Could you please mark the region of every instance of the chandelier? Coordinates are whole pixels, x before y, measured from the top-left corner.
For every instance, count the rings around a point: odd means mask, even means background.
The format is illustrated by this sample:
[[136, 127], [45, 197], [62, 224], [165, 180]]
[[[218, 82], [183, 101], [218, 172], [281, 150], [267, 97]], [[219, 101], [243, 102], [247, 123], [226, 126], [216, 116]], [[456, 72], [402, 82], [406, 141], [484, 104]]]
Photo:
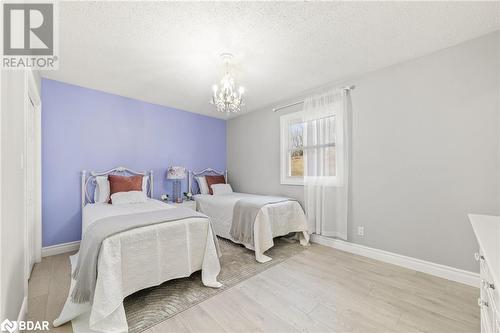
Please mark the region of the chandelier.
[[210, 103], [214, 105], [217, 111], [230, 113], [231, 112], [238, 112], [245, 103], [243, 96], [244, 92], [244, 88], [241, 86], [236, 90], [234, 78], [230, 75], [230, 62], [234, 55], [227, 53], [221, 54], [221, 58], [225, 65], [225, 73], [220, 82], [220, 87], [216, 85], [212, 86], [213, 91], [212, 98]]

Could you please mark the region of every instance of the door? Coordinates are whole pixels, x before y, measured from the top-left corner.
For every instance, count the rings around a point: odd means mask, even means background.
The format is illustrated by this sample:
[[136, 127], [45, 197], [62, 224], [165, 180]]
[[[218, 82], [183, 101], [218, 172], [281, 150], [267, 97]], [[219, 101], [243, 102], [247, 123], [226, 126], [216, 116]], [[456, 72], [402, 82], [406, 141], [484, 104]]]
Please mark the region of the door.
[[36, 137], [35, 125], [37, 108], [28, 92], [27, 110], [26, 115], [26, 152], [25, 156], [26, 178], [26, 209], [27, 253], [26, 264], [27, 262], [27, 275], [29, 279], [35, 260], [36, 217], [35, 195], [36, 159], [36, 154], [35, 135]]

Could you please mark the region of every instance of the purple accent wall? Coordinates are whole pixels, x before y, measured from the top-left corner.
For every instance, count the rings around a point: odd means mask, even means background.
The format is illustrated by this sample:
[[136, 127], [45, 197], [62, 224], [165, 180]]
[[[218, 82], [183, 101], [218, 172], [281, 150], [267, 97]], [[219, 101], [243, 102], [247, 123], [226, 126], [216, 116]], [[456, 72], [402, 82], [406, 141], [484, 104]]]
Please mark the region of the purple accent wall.
[[[154, 197], [158, 198], [162, 193], [172, 193], [172, 182], [165, 179], [166, 169], [169, 165], [180, 165], [192, 170], [200, 170], [207, 167], [226, 170], [226, 121], [136, 100], [43, 78], [42, 83], [42, 204], [43, 246], [47, 246], [81, 240], [81, 219], [80, 174], [81, 170], [91, 170], [102, 171], [118, 166], [125, 166], [138, 171], [154, 170]], [[184, 182], [183, 192], [187, 187]]]

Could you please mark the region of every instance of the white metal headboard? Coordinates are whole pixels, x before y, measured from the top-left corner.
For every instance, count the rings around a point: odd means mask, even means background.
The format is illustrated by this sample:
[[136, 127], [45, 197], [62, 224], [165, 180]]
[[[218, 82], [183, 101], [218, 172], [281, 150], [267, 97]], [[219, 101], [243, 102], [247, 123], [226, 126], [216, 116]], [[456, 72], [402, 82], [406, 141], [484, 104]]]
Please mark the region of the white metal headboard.
[[125, 167], [118, 167], [102, 172], [89, 171], [83, 170], [81, 172], [81, 200], [82, 208], [88, 203], [92, 203], [94, 199], [89, 194], [88, 189], [91, 184], [95, 186], [97, 176], [118, 175], [139, 175], [148, 177], [147, 192], [148, 197], [152, 198], [153, 192], [153, 171], [151, 170], [148, 172], [138, 172]]
[[[193, 178], [197, 176], [216, 175], [224, 175], [225, 181], [227, 184], [228, 180], [228, 171], [226, 170], [223, 172], [211, 168], [207, 168], [200, 171], [198, 172], [194, 171], [192, 172], [193, 176]], [[189, 190], [194, 194], [198, 194], [199, 192], [199, 188], [197, 182], [193, 180], [193, 181], [190, 180], [190, 184], [194, 184], [194, 188], [190, 188]]]

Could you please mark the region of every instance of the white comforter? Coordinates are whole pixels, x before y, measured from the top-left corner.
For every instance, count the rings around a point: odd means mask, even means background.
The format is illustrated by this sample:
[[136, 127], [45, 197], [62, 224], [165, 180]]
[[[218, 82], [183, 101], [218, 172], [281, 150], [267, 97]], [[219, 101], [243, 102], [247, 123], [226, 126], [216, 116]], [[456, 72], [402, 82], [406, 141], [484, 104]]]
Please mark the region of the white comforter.
[[[99, 256], [97, 284], [92, 305], [74, 303], [68, 298], [60, 315], [54, 322], [54, 326], [58, 326], [72, 319], [75, 332], [80, 332], [92, 330], [106, 332], [128, 332], [128, 327], [123, 302], [125, 297], [139, 290], [160, 284], [169, 280], [188, 276], [201, 269], [203, 285], [213, 287], [221, 287], [216, 278], [220, 271], [220, 264], [208, 218], [190, 218], [183, 220], [170, 222], [134, 229], [109, 237], [103, 242]], [[82, 234], [87, 227], [105, 217], [150, 211], [160, 209], [175, 209], [175, 207], [150, 198], [147, 203], [125, 205], [89, 204], [82, 211]], [[73, 271], [76, 257], [71, 257]], [[73, 287], [74, 281], [72, 281], [69, 295]]]
[[[299, 238], [301, 245], [307, 245], [309, 241], [309, 236], [307, 232], [307, 221], [304, 213], [299, 203], [294, 200], [267, 205], [262, 208], [255, 219], [254, 230], [254, 244], [242, 244], [247, 248], [255, 251], [255, 257], [258, 262], [266, 262], [272, 259], [262, 253], [274, 246], [273, 238], [276, 237], [286, 235], [292, 232], [298, 232]], [[207, 195], [199, 194], [194, 197], [197, 204], [197, 210], [211, 217], [213, 226], [216, 234], [224, 238], [235, 241], [230, 235], [230, 231], [233, 217], [233, 210], [237, 201], [243, 198], [252, 197], [257, 195], [241, 193], [232, 193], [221, 195]]]

